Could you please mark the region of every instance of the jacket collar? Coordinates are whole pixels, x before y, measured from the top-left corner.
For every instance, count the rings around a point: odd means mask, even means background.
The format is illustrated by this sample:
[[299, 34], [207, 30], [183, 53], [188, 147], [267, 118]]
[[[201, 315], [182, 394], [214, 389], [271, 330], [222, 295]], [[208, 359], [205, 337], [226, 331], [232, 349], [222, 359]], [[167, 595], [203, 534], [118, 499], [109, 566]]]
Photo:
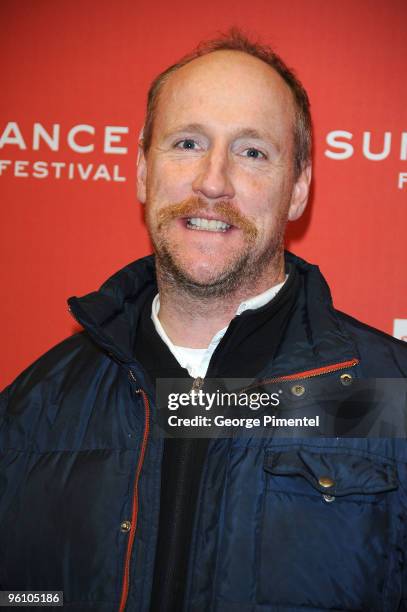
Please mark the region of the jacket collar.
[[333, 307], [331, 294], [328, 285], [318, 267], [307, 262], [291, 253], [286, 252], [286, 260], [297, 268], [300, 278], [300, 288], [297, 302], [287, 327], [281, 347], [272, 365], [273, 376], [278, 377], [326, 367], [336, 364], [344, 363], [360, 358], [355, 344], [345, 328], [338, 313]]
[[[344, 362], [358, 357], [355, 345], [345, 330], [332, 304], [332, 300], [328, 285], [317, 267], [286, 251], [286, 261], [297, 268], [301, 282], [299, 296], [278, 353], [272, 365], [273, 376], [280, 376], [294, 372], [327, 366], [335, 362]], [[81, 298], [73, 297], [68, 300], [70, 311], [97, 344], [118, 361], [127, 364], [134, 363], [133, 349], [136, 330], [143, 302], [149, 292], [157, 292], [154, 257], [148, 256], [131, 263], [108, 279], [99, 290]]]
[[99, 289], [80, 298], [72, 297], [68, 299], [69, 309], [77, 321], [81, 324], [96, 343], [118, 361], [129, 364], [134, 363], [133, 349], [135, 333], [143, 302], [143, 297], [150, 291], [157, 292], [154, 256], [147, 256], [128, 265], [109, 278]]

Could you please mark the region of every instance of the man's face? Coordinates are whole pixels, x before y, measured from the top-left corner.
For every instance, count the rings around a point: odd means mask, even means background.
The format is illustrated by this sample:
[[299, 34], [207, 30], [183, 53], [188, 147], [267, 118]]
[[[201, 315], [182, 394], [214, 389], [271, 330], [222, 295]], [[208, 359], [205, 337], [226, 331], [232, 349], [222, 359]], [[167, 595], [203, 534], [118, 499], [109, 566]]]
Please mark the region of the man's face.
[[293, 146], [294, 106], [290, 90], [280, 76], [262, 61], [243, 53], [234, 51], [218, 51], [195, 60], [173, 73], [163, 87], [157, 107], [151, 145], [147, 155], [141, 154], [138, 171], [138, 198], [146, 207], [146, 221], [157, 255], [158, 265], [168, 269], [179, 282], [203, 295], [222, 295], [244, 283], [263, 291], [272, 284], [270, 276], [281, 256], [286, 218], [295, 219], [302, 213], [308, 195], [309, 171], [305, 171], [294, 181]]

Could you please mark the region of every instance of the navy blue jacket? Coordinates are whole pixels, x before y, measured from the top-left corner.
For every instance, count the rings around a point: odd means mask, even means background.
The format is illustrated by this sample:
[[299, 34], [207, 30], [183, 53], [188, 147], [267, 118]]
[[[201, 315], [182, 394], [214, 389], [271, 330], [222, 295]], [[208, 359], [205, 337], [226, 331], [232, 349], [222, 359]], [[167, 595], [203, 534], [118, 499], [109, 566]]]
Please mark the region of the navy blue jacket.
[[[71, 311], [86, 330], [57, 345], [19, 376], [0, 396], [0, 590], [64, 590], [65, 609], [76, 611], [149, 611], [159, 510], [162, 439], [150, 435], [155, 416], [154, 391], [142, 369], [132, 356], [142, 295], [155, 283], [153, 258], [144, 258], [124, 268], [94, 293], [70, 300]], [[295, 612], [331, 610], [392, 612], [407, 609], [406, 534], [407, 478], [405, 430], [398, 437], [254, 436], [236, 436], [211, 440], [201, 483], [191, 547], [185, 611], [189, 612]], [[287, 258], [300, 272], [301, 291], [276, 357], [257, 378], [278, 385], [292, 410], [300, 412], [323, 394], [349, 394], [349, 388], [361, 378], [404, 378], [407, 372], [407, 346], [334, 310], [326, 283], [317, 268], [290, 254]], [[330, 412], [329, 402], [320, 403], [321, 411]], [[324, 477], [331, 479], [331, 488], [324, 487]], [[267, 337], [258, 338], [267, 347]]]

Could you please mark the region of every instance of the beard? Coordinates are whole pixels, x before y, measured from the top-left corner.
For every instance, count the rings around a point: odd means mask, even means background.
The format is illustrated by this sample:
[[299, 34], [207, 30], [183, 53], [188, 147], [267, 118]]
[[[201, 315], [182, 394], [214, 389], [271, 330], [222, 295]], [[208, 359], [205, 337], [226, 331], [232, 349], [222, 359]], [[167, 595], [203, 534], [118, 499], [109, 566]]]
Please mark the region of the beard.
[[258, 230], [254, 223], [240, 212], [231, 202], [217, 202], [211, 206], [211, 211], [228, 224], [242, 231], [244, 239], [244, 245], [239, 254], [225, 264], [222, 270], [215, 271], [203, 282], [197, 281], [182, 262], [182, 258], [176, 245], [170, 244], [166, 236], [166, 228], [173, 220], [181, 218], [199, 217], [207, 208], [207, 204], [199, 198], [193, 197], [179, 203], [169, 205], [159, 211], [157, 218], [157, 232], [153, 231], [151, 222], [147, 219], [151, 237], [155, 250], [158, 275], [163, 284], [196, 298], [222, 298], [235, 293], [246, 284], [253, 287], [273, 261], [279, 259], [283, 251], [283, 241], [285, 225], [285, 220], [281, 219], [276, 225], [277, 229], [266, 248], [260, 253], [255, 251], [254, 247], [258, 234]]

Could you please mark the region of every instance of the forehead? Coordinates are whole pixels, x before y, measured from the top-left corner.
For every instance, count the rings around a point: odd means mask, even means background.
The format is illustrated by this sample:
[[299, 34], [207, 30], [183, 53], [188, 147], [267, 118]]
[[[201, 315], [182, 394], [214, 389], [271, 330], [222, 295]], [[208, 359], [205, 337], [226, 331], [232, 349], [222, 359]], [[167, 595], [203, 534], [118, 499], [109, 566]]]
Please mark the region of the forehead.
[[291, 90], [279, 74], [270, 66], [261, 60], [240, 51], [216, 51], [192, 61], [170, 75], [162, 87], [157, 104], [155, 118], [155, 131], [172, 129], [185, 123], [198, 123], [212, 127], [222, 127], [226, 130], [232, 130], [236, 127], [272, 130], [274, 134], [283, 138], [287, 136], [287, 130], [292, 131], [294, 120], [294, 104]]

